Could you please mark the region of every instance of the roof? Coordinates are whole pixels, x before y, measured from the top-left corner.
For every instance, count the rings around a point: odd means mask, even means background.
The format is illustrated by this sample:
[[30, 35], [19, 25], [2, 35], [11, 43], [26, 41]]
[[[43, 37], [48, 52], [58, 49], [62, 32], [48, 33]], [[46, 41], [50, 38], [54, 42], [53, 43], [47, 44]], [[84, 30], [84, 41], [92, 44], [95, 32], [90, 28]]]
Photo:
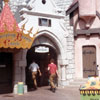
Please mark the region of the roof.
[[7, 2], [6, 2], [4, 7], [1, 13], [0, 18], [0, 32], [5, 32], [6, 30], [11, 32], [11, 31], [15, 30], [17, 32], [21, 31], [20, 30], [20, 28], [19, 28], [17, 23], [14, 17], [12, 12], [11, 11], [9, 6]]
[[73, 7], [78, 1], [79, 0], [74, 0], [70, 6], [69, 8]]
[[77, 9], [79, 4], [78, 5], [78, 0], [74, 0], [73, 2], [69, 7], [66, 12], [66, 16], [67, 15], [71, 13], [76, 9]]

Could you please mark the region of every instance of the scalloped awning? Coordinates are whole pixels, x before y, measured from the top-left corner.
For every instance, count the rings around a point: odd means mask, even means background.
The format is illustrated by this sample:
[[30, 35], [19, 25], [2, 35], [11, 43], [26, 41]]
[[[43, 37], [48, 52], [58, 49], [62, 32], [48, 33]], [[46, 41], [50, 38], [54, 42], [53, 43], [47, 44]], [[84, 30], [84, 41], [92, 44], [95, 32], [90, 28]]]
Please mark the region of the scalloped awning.
[[0, 18], [0, 48], [25, 48], [23, 49], [28, 48], [30, 48], [36, 35], [36, 33], [38, 33], [37, 31], [34, 36], [35, 37], [30, 37], [29, 34], [31, 33], [27, 34], [24, 34], [23, 32], [25, 25], [22, 26], [22, 29], [19, 28], [17, 23], [13, 15], [7, 2], [5, 2], [5, 5], [1, 13]]

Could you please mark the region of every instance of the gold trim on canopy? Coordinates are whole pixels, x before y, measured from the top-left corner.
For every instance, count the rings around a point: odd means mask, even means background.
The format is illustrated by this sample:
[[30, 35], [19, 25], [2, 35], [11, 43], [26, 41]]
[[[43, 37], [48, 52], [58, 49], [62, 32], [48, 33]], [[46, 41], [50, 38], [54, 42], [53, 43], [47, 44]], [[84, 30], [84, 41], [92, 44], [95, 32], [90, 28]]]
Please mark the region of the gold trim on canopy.
[[4, 0], [4, 2], [9, 2], [9, 0]]
[[[34, 33], [33, 37], [30, 37], [30, 33], [27, 34], [23, 33], [23, 30], [19, 31], [21, 32], [16, 32], [14, 29], [12, 32], [6, 30], [6, 32], [0, 33], [0, 48], [21, 48], [25, 49], [26, 48], [31, 48], [31, 46], [38, 32], [38, 31], [37, 29], [36, 33]], [[27, 32], [31, 32], [32, 29], [31, 29]]]

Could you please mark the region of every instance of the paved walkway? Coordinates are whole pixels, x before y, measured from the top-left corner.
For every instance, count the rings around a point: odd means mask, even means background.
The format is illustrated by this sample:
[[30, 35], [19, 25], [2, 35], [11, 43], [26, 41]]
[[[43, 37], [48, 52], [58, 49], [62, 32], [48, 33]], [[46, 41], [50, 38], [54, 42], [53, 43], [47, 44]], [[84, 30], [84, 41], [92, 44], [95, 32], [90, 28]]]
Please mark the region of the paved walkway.
[[69, 87], [61, 88], [59, 87], [56, 92], [57, 93], [52, 93], [49, 89], [49, 87], [40, 87], [42, 88], [38, 88], [38, 90], [29, 92], [21, 96], [12, 94], [1, 94], [0, 96], [0, 100], [80, 100], [79, 88], [72, 87], [74, 88]]

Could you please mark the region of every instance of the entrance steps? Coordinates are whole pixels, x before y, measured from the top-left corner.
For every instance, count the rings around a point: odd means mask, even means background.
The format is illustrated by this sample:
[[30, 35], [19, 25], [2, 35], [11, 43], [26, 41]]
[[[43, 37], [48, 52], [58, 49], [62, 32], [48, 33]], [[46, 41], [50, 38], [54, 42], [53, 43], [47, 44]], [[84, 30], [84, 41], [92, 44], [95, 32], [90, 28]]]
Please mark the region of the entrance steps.
[[73, 81], [69, 82], [68, 88], [69, 87], [79, 87], [87, 82], [89, 80], [86, 78], [84, 79], [74, 79]]

